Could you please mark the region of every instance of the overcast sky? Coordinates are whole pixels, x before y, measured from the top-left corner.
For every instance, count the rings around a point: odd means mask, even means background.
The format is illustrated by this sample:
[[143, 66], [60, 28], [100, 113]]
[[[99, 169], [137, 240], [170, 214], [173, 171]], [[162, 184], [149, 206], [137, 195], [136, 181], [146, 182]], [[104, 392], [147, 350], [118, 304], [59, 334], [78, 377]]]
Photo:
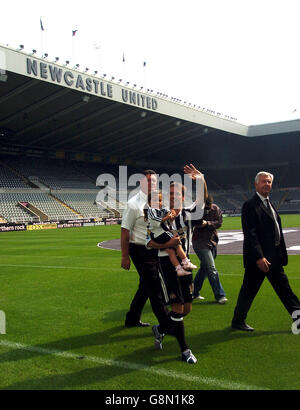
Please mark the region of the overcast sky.
[[[79, 64], [82, 70], [89, 66], [91, 74], [95, 70], [154, 90], [236, 117], [240, 123], [251, 124], [300, 118], [300, 60], [299, 55], [300, 27], [299, 20], [300, 2], [296, 0], [178, 0], [96, 0], [86, 1], [52, 0], [48, 2], [30, 0], [24, 1], [11, 0], [1, 7], [0, 42], [15, 47], [24, 43], [24, 51], [38, 50], [39, 54], [47, 52], [51, 61], [58, 55], [62, 64], [67, 59]], [[73, 38], [72, 30], [79, 30]], [[44, 32], [40, 27], [41, 16]]]

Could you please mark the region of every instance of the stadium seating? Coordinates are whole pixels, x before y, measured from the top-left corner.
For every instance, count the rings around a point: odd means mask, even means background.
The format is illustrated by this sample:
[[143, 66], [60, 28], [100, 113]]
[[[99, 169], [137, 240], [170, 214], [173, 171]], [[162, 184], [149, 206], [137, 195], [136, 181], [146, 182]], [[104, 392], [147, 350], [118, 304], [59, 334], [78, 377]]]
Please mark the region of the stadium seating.
[[53, 189], [62, 189], [66, 188], [75, 189], [95, 189], [96, 187], [95, 182], [89, 177], [77, 171], [72, 162], [56, 159], [21, 157], [13, 157], [9, 159], [9, 165], [26, 178], [35, 177], [47, 187]]
[[[9, 222], [30, 222], [40, 220], [37, 216], [20, 206], [19, 202], [28, 202], [47, 216], [49, 220], [72, 220], [84, 218], [108, 218], [114, 216], [122, 216], [125, 207], [124, 203], [119, 202], [120, 197], [125, 202], [118, 189], [119, 165], [80, 162], [56, 159], [19, 156], [12, 155], [8, 156], [2, 155], [0, 159], [0, 223]], [[209, 167], [203, 170], [208, 185], [208, 189], [223, 212], [240, 213], [243, 202], [254, 193], [253, 179], [257, 169], [253, 167], [241, 166], [241, 170], [234, 167], [225, 169]], [[272, 201], [281, 212], [300, 212], [300, 190], [298, 178], [299, 172], [299, 165], [295, 163], [287, 166], [270, 167], [266, 169], [275, 174], [274, 187], [272, 194]], [[114, 175], [116, 182], [116, 190], [112, 188], [101, 203], [99, 193], [102, 188], [96, 186], [97, 176], [104, 173]], [[138, 172], [135, 168], [131, 167], [127, 169], [127, 177]], [[170, 170], [169, 175], [173, 174], [175, 170]]]
[[113, 212], [110, 211], [101, 206], [96, 204], [96, 200], [95, 193], [82, 193], [78, 192], [74, 193], [57, 191], [55, 193], [55, 197], [67, 204], [71, 207], [81, 215], [86, 218], [98, 217], [107, 218], [114, 216]]
[[24, 188], [28, 187], [28, 186], [24, 181], [17, 173], [13, 172], [10, 168], [0, 161], [0, 188]]
[[28, 202], [48, 216], [49, 220], [52, 219], [77, 219], [78, 215], [65, 208], [57, 202], [46, 193], [42, 192], [23, 192], [19, 193], [13, 192], [0, 193], [1, 202], [0, 211], [0, 215], [12, 222], [15, 222], [17, 218], [17, 220], [26, 220], [30, 214], [20, 207], [19, 202]]
[[26, 200], [27, 195], [21, 196], [17, 199], [13, 193], [0, 193], [0, 216], [9, 222], [30, 222], [39, 221], [39, 219], [28, 212], [27, 212], [22, 208], [18, 205], [18, 201], [21, 200], [27, 201]]

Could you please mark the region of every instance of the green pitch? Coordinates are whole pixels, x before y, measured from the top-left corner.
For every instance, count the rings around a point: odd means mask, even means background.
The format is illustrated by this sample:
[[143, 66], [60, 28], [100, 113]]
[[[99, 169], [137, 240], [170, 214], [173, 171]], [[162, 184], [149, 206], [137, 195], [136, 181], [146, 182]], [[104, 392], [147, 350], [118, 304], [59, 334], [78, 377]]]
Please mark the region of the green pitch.
[[[287, 228], [300, 227], [300, 214], [292, 214], [290, 215], [281, 215], [282, 227]], [[241, 224], [241, 218], [239, 217], [224, 217], [223, 220], [223, 224], [221, 228], [221, 230], [233, 230], [237, 229], [241, 230], [242, 229]]]
[[[206, 300], [194, 302], [192, 312], [185, 320], [187, 341], [198, 360], [195, 366], [180, 362], [177, 342], [171, 337], [165, 337], [163, 351], [155, 351], [151, 328], [123, 328], [124, 317], [137, 286], [137, 274], [133, 268], [129, 271], [120, 270], [120, 252], [97, 248], [95, 243], [119, 237], [120, 229], [119, 225], [98, 227], [26, 232], [13, 232], [0, 234], [0, 310], [4, 312], [6, 320], [6, 334], [0, 334], [0, 389], [157, 389], [246, 389], [251, 388], [274, 389], [299, 389], [299, 336], [291, 333], [291, 320], [266, 280], [248, 316], [248, 323], [256, 328], [251, 334], [230, 330], [230, 324], [243, 273], [241, 256], [218, 256], [216, 262], [229, 302], [225, 305], [216, 305], [210, 286], [206, 280], [201, 293]], [[286, 269], [294, 292], [300, 296], [300, 256], [292, 256]], [[148, 301], [144, 311], [143, 320], [155, 325], [156, 321]], [[229, 218], [223, 223], [238, 223], [240, 218]], [[197, 258], [192, 254], [192, 260], [197, 263]]]

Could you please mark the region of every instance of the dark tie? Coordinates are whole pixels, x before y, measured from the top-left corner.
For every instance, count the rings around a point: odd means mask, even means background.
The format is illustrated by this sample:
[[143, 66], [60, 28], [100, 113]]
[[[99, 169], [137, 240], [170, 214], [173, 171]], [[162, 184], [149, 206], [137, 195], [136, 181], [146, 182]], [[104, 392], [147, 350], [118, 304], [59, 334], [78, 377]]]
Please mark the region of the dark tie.
[[280, 233], [279, 226], [274, 213], [272, 209], [268, 198], [266, 198], [265, 201], [267, 205], [267, 207], [274, 221], [275, 227], [275, 244], [277, 247], [280, 243]]

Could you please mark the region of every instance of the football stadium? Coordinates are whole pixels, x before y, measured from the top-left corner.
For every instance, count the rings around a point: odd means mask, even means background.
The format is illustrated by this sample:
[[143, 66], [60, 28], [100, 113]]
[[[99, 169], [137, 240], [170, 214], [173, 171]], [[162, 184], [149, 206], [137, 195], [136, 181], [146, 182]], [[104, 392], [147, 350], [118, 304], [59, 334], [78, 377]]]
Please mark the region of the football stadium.
[[[103, 74], [90, 73], [71, 66], [69, 61], [61, 62], [18, 48], [0, 45], [0, 234], [1, 246], [0, 277], [0, 388], [4, 390], [170, 390], [177, 391], [202, 390], [299, 390], [299, 334], [292, 329], [292, 321], [269, 283], [265, 280], [252, 306], [247, 319], [255, 328], [255, 332], [242, 332], [231, 328], [232, 315], [243, 279], [243, 237], [241, 225], [242, 204], [254, 194], [254, 175], [263, 170], [275, 174], [271, 199], [281, 217], [289, 259], [285, 270], [294, 293], [300, 297], [300, 162], [300, 120], [249, 126], [239, 123], [237, 119], [150, 89], [144, 89]], [[223, 224], [219, 231], [218, 254], [216, 264], [228, 301], [223, 305], [216, 303], [209, 282], [205, 280], [201, 293], [203, 300], [194, 300], [192, 313], [185, 320], [186, 339], [199, 360], [194, 367], [181, 361], [177, 343], [173, 337], [165, 338], [162, 350], [155, 350], [151, 327], [124, 327], [125, 316], [138, 284], [138, 276], [133, 264], [129, 271], [121, 269], [120, 236], [122, 217], [127, 199], [120, 187], [126, 169], [125, 184], [130, 176], [151, 168], [161, 175], [183, 174], [185, 164], [194, 164], [205, 176], [209, 192], [223, 213]], [[100, 201], [99, 194], [106, 186], [101, 182], [109, 174], [116, 184]], [[148, 300], [141, 318], [152, 325], [157, 323]], [[189, 258], [197, 264], [197, 256], [192, 252]]]

